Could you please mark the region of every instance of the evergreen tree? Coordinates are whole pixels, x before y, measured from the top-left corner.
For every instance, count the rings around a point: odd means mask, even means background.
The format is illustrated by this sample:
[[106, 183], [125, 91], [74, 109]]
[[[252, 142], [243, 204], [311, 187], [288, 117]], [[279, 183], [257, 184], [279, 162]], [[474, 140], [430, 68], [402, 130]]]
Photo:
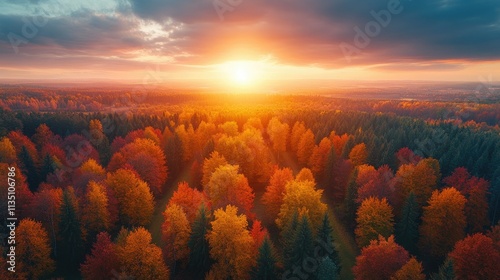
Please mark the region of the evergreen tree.
[[[334, 145], [332, 145], [329, 152], [325, 165], [323, 173], [324, 175], [324, 185], [327, 186], [331, 186], [334, 180], [334, 173], [333, 175], [334, 168], [339, 160]], [[331, 188], [326, 188], [329, 189]]]
[[259, 249], [259, 253], [257, 259], [257, 264], [252, 273], [252, 278], [256, 280], [266, 280], [277, 279], [276, 262], [277, 262], [273, 251], [272, 244], [268, 237], [266, 236], [262, 244]]
[[61, 207], [61, 214], [59, 226], [59, 235], [61, 242], [59, 247], [60, 249], [59, 259], [63, 267], [69, 271], [75, 271], [81, 262], [83, 254], [83, 245], [81, 223], [78, 211], [78, 203], [72, 187], [68, 187], [63, 193], [63, 199]]
[[292, 266], [292, 259], [293, 241], [294, 235], [298, 226], [299, 223], [298, 218], [298, 212], [294, 211], [292, 218], [289, 221], [284, 227], [281, 233], [281, 237], [283, 249], [283, 254], [284, 266], [287, 268]]
[[450, 259], [446, 259], [442, 266], [439, 269], [438, 273], [434, 273], [431, 277], [431, 280], [453, 280], [455, 279], [455, 275], [453, 265], [453, 261]]
[[319, 256], [329, 257], [328, 258], [335, 263], [337, 270], [340, 270], [341, 265], [339, 256], [337, 251], [334, 245], [333, 235], [333, 229], [330, 223], [329, 217], [327, 212], [325, 212], [322, 222], [318, 230], [316, 241], [316, 248], [321, 248]]
[[55, 170], [55, 164], [53, 160], [49, 154], [48, 154], [44, 157], [40, 173], [40, 181], [46, 181], [48, 174], [53, 173]]
[[[291, 266], [284, 268], [287, 269], [292, 270], [296, 267], [302, 267], [305, 262], [304, 261], [309, 258], [312, 258], [314, 253], [313, 234], [310, 221], [307, 215], [303, 215], [294, 235], [292, 244], [291, 253]], [[302, 272], [307, 273], [306, 270]]]
[[339, 272], [340, 270], [334, 262], [328, 257], [324, 258], [323, 258], [319, 264], [316, 277], [317, 280], [333, 280], [340, 279]]
[[406, 201], [402, 210], [401, 218], [399, 222], [396, 227], [396, 239], [398, 243], [411, 253], [415, 254], [417, 240], [418, 236], [418, 232], [419, 206], [416, 200], [415, 193], [411, 192]]
[[190, 250], [189, 263], [189, 267], [196, 274], [197, 278], [203, 278], [210, 268], [212, 262], [209, 255], [209, 250], [210, 250], [208, 241], [205, 237], [210, 228], [210, 222], [209, 215], [204, 205], [202, 205], [194, 222], [192, 228], [192, 230], [188, 244]]
[[347, 187], [346, 194], [343, 205], [344, 223], [349, 227], [353, 233], [355, 227], [356, 211], [360, 204], [356, 202], [358, 187], [356, 182], [358, 171], [356, 167], [352, 173]]
[[21, 160], [22, 166], [22, 170], [25, 175], [27, 179], [28, 184], [31, 191], [34, 192], [36, 191], [40, 182], [39, 179], [38, 172], [34, 161], [32, 157], [25, 146], [23, 146], [20, 153], [19, 154], [19, 159]]
[[343, 148], [342, 153], [342, 158], [347, 159], [352, 149], [355, 145], [354, 137], [350, 136]]

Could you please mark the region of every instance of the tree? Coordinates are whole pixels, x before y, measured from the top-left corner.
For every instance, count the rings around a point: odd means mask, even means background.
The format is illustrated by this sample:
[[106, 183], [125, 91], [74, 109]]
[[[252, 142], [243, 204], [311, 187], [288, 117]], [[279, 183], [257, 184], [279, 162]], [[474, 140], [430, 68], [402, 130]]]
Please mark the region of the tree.
[[380, 235], [386, 238], [394, 232], [392, 207], [387, 202], [385, 198], [381, 200], [376, 198], [371, 197], [363, 201], [357, 212], [357, 219], [356, 217], [357, 226], [355, 230], [356, 240], [360, 248], [370, 244], [371, 240], [377, 239]]
[[119, 267], [119, 261], [117, 253], [116, 246], [111, 242], [111, 238], [109, 234], [105, 232], [102, 232], [97, 235], [97, 239], [93, 246], [90, 254], [86, 256], [84, 263], [81, 264], [80, 268], [82, 275], [84, 279], [90, 279], [103, 280], [112, 279], [113, 276], [112, 271], [118, 271]]
[[293, 126], [290, 137], [290, 143], [291, 151], [296, 154], [298, 150], [299, 144], [300, 141], [303, 134], [305, 134], [306, 130], [304, 123], [305, 122], [298, 122], [297, 120]]
[[210, 158], [208, 158], [204, 160], [202, 169], [203, 171], [202, 181], [202, 185], [203, 187], [207, 187], [211, 177], [213, 173], [219, 166], [226, 165], [227, 163], [226, 159], [216, 151], [215, 151], [210, 154]]
[[322, 190], [316, 190], [314, 182], [308, 181], [294, 181], [287, 182], [285, 195], [276, 222], [279, 228], [283, 228], [293, 216], [295, 211], [299, 210], [299, 215], [303, 214], [308, 216], [314, 228], [318, 228], [325, 212], [327, 208], [326, 204], [321, 202]]
[[172, 270], [175, 274], [176, 268], [175, 262], [179, 260], [186, 260], [189, 254], [189, 250], [188, 243], [191, 232], [191, 228], [188, 220], [182, 208], [176, 204], [169, 204], [163, 214], [164, 218], [164, 222], [162, 226], [162, 237], [166, 245], [164, 251], [166, 259], [172, 263]]
[[138, 226], [145, 225], [149, 223], [153, 214], [154, 208], [154, 200], [147, 183], [138, 178], [138, 176], [132, 170], [124, 169], [119, 169], [113, 173], [108, 173], [106, 183], [113, 192], [118, 202], [120, 217], [121, 222], [127, 225]]
[[294, 179], [293, 175], [293, 171], [289, 168], [283, 168], [281, 169], [276, 169], [274, 173], [271, 177], [268, 185], [265, 192], [262, 197], [262, 202], [266, 208], [266, 216], [273, 221], [276, 219], [281, 207], [285, 193], [286, 189], [285, 187], [288, 182]]
[[394, 190], [390, 188], [392, 187], [391, 181], [394, 176], [393, 171], [386, 165], [380, 166], [377, 171], [373, 166], [366, 165], [364, 164], [359, 166], [358, 167], [358, 175], [356, 181], [359, 187], [358, 190], [358, 196], [357, 201], [360, 202], [369, 197], [376, 197], [381, 199], [385, 197], [390, 201], [394, 201], [393, 194]]
[[311, 181], [315, 183], [314, 175], [313, 174], [310, 169], [306, 168], [302, 168], [296, 176], [295, 180], [298, 181]]
[[273, 145], [273, 149], [279, 154], [281, 152], [285, 152], [286, 150], [288, 140], [289, 130], [289, 125], [285, 123], [281, 123], [278, 118], [274, 117], [269, 121], [267, 128], [267, 132], [271, 141]]
[[309, 129], [300, 137], [300, 140], [298, 144], [297, 155], [298, 160], [302, 165], [306, 165], [307, 164], [315, 146], [315, 137], [313, 132]]
[[[311, 223], [309, 219], [306, 215], [302, 215], [301, 219], [293, 236], [291, 244], [290, 257], [288, 264], [285, 268], [287, 270], [293, 270], [294, 267], [302, 267], [304, 262], [306, 262], [308, 258], [314, 257], [314, 246], [313, 237], [314, 235], [311, 227]], [[305, 273], [310, 271], [302, 271]]]
[[54, 255], [57, 256], [58, 249], [57, 244], [57, 236], [60, 219], [61, 215], [61, 209], [63, 193], [61, 189], [57, 188], [58, 189], [42, 189], [35, 194], [30, 207], [31, 211], [30, 216], [36, 220], [41, 222], [44, 228], [48, 230], [53, 250], [54, 250]]
[[210, 229], [210, 218], [208, 214], [204, 205], [202, 205], [199, 210], [196, 218], [192, 226], [191, 234], [189, 238], [188, 245], [190, 253], [189, 260], [189, 268], [194, 271], [197, 278], [203, 278], [209, 270], [211, 265], [211, 261], [209, 253], [209, 245], [208, 241], [205, 237]]
[[169, 271], [164, 263], [161, 249], [150, 242], [152, 241], [151, 234], [141, 226], [131, 232], [126, 238], [124, 245], [118, 248], [118, 254], [123, 272], [134, 279], [142, 280], [151, 279], [169, 279]]
[[114, 171], [120, 168], [125, 164], [129, 164], [139, 174], [140, 178], [146, 182], [151, 187], [151, 191], [156, 195], [161, 194], [163, 185], [166, 181], [167, 177], [167, 169], [165, 156], [159, 146], [149, 139], [139, 138], [121, 148], [119, 152], [113, 155], [107, 169]]
[[108, 196], [107, 198], [105, 187], [101, 184], [91, 181], [88, 186], [83, 209], [82, 221], [86, 228], [88, 232], [88, 236], [92, 239], [97, 234], [102, 231], [106, 231], [110, 229], [110, 215], [108, 207]]
[[12, 164], [16, 162], [17, 161], [17, 157], [15, 148], [9, 138], [5, 137], [3, 137], [0, 142], [0, 162], [5, 163]]
[[464, 237], [464, 229], [466, 225], [466, 220], [464, 210], [466, 201], [465, 197], [453, 188], [446, 188], [440, 192], [436, 190], [432, 195], [427, 206], [423, 207], [422, 224], [420, 227], [420, 244], [423, 251], [427, 252], [432, 256], [438, 259], [443, 257], [452, 250], [455, 243]]
[[426, 278], [424, 273], [423, 272], [423, 268], [421, 263], [417, 261], [413, 256], [409, 261], [398, 270], [391, 278], [391, 280], [425, 280]]
[[[51, 273], [54, 269], [54, 261], [50, 258], [51, 250], [47, 233], [40, 223], [30, 219], [24, 219], [23, 218], [16, 229], [16, 260], [18, 263], [16, 270], [25, 273], [28, 279], [37, 279]], [[2, 272], [2, 274], [6, 273], [10, 272]]]
[[213, 209], [218, 209], [230, 204], [235, 206], [247, 215], [251, 215], [251, 210], [253, 206], [253, 201], [255, 196], [252, 189], [250, 187], [246, 178], [243, 174], [238, 174], [238, 165], [231, 165], [227, 164], [219, 167], [215, 170], [211, 177], [207, 187], [205, 190], [210, 201], [211, 201]]
[[36, 165], [36, 164], [33, 158], [26, 147], [22, 145], [21, 151], [19, 154], [19, 159], [21, 163], [21, 168], [27, 179], [28, 184], [31, 191], [36, 191], [40, 182], [39, 177], [38, 171]]
[[368, 156], [368, 154], [366, 146], [363, 142], [359, 144], [355, 145], [352, 149], [349, 154], [349, 158], [354, 166], [356, 166], [361, 165], [366, 163]]
[[248, 279], [250, 269], [254, 262], [253, 249], [253, 240], [247, 228], [248, 224], [245, 215], [237, 215], [238, 209], [232, 205], [228, 205], [225, 210], [221, 209], [216, 210], [214, 214], [215, 220], [211, 222], [212, 228], [207, 235], [210, 246], [210, 256], [216, 261], [210, 272], [216, 279], [225, 279], [230, 277], [234, 279]]
[[434, 273], [431, 277], [432, 280], [455, 280], [455, 274], [452, 260], [448, 258], [444, 262], [439, 269], [438, 273]]
[[416, 200], [416, 197], [412, 191], [406, 201], [402, 211], [401, 218], [397, 224], [396, 229], [396, 238], [397, 242], [403, 246], [407, 250], [412, 253], [415, 253], [418, 236], [419, 216], [419, 206]]
[[322, 177], [327, 159], [328, 158], [328, 154], [332, 146], [332, 145], [331, 141], [327, 138], [325, 137], [320, 141], [319, 145], [315, 146], [313, 150], [309, 160], [309, 164], [311, 171], [319, 177]]
[[203, 193], [194, 188], [192, 188], [185, 182], [180, 182], [177, 189], [169, 200], [169, 204], [176, 204], [182, 208], [185, 213], [188, 220], [190, 224], [194, 221], [198, 212], [199, 207], [204, 203], [206, 199]]
[[269, 280], [278, 279], [276, 265], [277, 261], [273, 247], [270, 239], [266, 236], [263, 241], [258, 250], [257, 263], [252, 272], [252, 279], [259, 280]]
[[338, 252], [334, 245], [333, 232], [333, 228], [331, 225], [329, 217], [328, 212], [325, 212], [323, 216], [322, 222], [317, 232], [317, 236], [315, 240], [315, 248], [320, 248], [318, 255], [327, 257], [334, 262], [336, 267], [339, 272], [341, 268], [341, 264]]
[[40, 124], [37, 128], [35, 133], [32, 138], [38, 150], [42, 150], [43, 147], [52, 141], [52, 139], [54, 136], [53, 132], [50, 129], [46, 124]]
[[267, 229], [263, 228], [261, 222], [258, 220], [254, 220], [251, 228], [250, 233], [254, 241], [254, 247], [255, 255], [258, 255], [258, 251], [262, 244], [262, 243], [268, 234]]
[[84, 232], [82, 232], [82, 227], [81, 218], [78, 209], [79, 209], [78, 202], [72, 187], [69, 187], [64, 190], [60, 213], [61, 213], [61, 216], [59, 224], [59, 237], [61, 241], [59, 247], [61, 251], [59, 259], [64, 265], [65, 269], [69, 271], [76, 269], [83, 255], [83, 244]]
[[497, 266], [500, 262], [500, 253], [499, 249], [495, 247], [492, 239], [480, 233], [476, 233], [476, 234], [469, 236], [464, 239], [457, 242], [453, 251], [449, 255], [453, 262], [456, 275], [458, 279], [500, 279], [500, 271]]
[[401, 165], [396, 174], [396, 188], [398, 192], [397, 205], [396, 207], [399, 211], [401, 206], [409, 195], [409, 193], [413, 191], [420, 206], [423, 206], [431, 196], [433, 190], [436, 188], [438, 181], [435, 168], [430, 164], [428, 160], [424, 159], [424, 160], [419, 161], [417, 165]]
[[318, 268], [316, 279], [319, 280], [333, 280], [340, 279], [339, 274], [340, 270], [336, 264], [328, 257], [324, 257], [320, 262]]
[[366, 279], [371, 280], [383, 280], [388, 279], [393, 275], [407, 263], [409, 259], [409, 253], [396, 243], [393, 236], [390, 236], [387, 240], [381, 236], [380, 236], [378, 240], [372, 240], [369, 245], [363, 248], [360, 255], [356, 259], [356, 264], [353, 268], [353, 272], [356, 279], [362, 280]]

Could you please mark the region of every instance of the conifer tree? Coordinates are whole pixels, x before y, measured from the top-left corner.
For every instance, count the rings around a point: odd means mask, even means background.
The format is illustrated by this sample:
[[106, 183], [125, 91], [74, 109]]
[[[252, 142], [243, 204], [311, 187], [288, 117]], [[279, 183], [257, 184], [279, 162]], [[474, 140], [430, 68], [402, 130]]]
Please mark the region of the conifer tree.
[[252, 278], [256, 280], [266, 280], [277, 279], [276, 263], [277, 261], [273, 250], [271, 241], [269, 239], [267, 235], [259, 249], [259, 252], [257, 258], [257, 264], [252, 273]]
[[316, 279], [319, 280], [333, 280], [340, 279], [339, 273], [340, 271], [339, 267], [328, 257], [325, 257], [320, 261], [317, 272]]
[[285, 267], [285, 269], [289, 269], [293, 270], [294, 266], [302, 267], [305, 260], [313, 256], [314, 251], [313, 234], [311, 227], [311, 223], [307, 215], [302, 215], [300, 222], [293, 237], [292, 247], [290, 259], [291, 261], [291, 267]]
[[205, 206], [203, 204], [200, 208], [192, 227], [192, 230], [188, 244], [190, 250], [189, 263], [189, 267], [195, 274], [199, 279], [203, 278], [206, 273], [210, 270], [211, 262], [212, 262], [209, 255], [209, 250], [210, 250], [208, 241], [205, 237], [210, 228], [210, 219]]
[[293, 245], [293, 238], [299, 222], [298, 217], [298, 212], [295, 210], [292, 216], [292, 217], [287, 224], [286, 224], [281, 232], [281, 237], [283, 249], [283, 254], [284, 266], [287, 267], [291, 267], [292, 265], [292, 260], [291, 260]]
[[338, 252], [334, 246], [333, 232], [333, 228], [330, 223], [330, 218], [329, 220], [328, 212], [325, 212], [322, 222], [318, 230], [316, 241], [316, 248], [321, 248], [319, 255], [322, 256], [327, 257], [335, 263], [337, 270], [340, 270], [341, 266], [340, 260]]
[[454, 280], [455, 278], [455, 274], [453, 266], [453, 261], [450, 259], [446, 259], [439, 269], [438, 273], [434, 273], [431, 277], [431, 280]]
[[396, 239], [398, 243], [411, 253], [415, 253], [418, 234], [419, 205], [418, 205], [415, 194], [412, 191], [406, 201], [402, 210], [401, 218], [396, 227]]
[[61, 216], [59, 226], [59, 235], [61, 242], [59, 247], [61, 251], [59, 257], [60, 262], [63, 264], [63, 267], [69, 271], [76, 269], [81, 260], [83, 251], [83, 246], [81, 222], [78, 211], [78, 203], [72, 187], [68, 187], [63, 193], [63, 199], [61, 207]]
[[35, 162], [29, 152], [25, 146], [23, 146], [20, 151], [19, 158], [22, 164], [22, 170], [25, 175], [26, 176], [29, 187], [32, 192], [36, 191], [38, 187], [39, 182], [40, 184], [38, 173]]

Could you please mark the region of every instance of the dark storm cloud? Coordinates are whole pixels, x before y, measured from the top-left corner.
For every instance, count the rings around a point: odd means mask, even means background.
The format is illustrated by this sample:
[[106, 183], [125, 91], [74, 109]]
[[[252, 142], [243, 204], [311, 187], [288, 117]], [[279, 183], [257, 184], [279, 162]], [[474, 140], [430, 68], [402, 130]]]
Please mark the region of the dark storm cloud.
[[[186, 35], [183, 47], [203, 57], [218, 54], [217, 46], [222, 45], [224, 40], [228, 42], [260, 39], [261, 45], [256, 47], [282, 58], [287, 62], [292, 62], [326, 65], [344, 64], [343, 55], [338, 46], [341, 42], [352, 44], [355, 35], [354, 26], [364, 29], [367, 23], [374, 20], [371, 13], [386, 10], [390, 0], [355, 1], [339, 0], [311, 0], [307, 1], [287, 0], [244, 0], [231, 11], [224, 12], [224, 21], [220, 20], [214, 8], [214, 3], [232, 3], [224, 0], [217, 2], [210, 0], [181, 1], [175, 0], [132, 0], [132, 9], [140, 17], [162, 21], [169, 17], [186, 24], [186, 29], [182, 35]], [[381, 30], [378, 36], [372, 38], [368, 47], [362, 49], [362, 58], [352, 63], [394, 62], [410, 60], [447, 60], [454, 59], [477, 60], [495, 60], [500, 58], [500, 0], [490, 0], [469, 1], [463, 0], [430, 0], [412, 1], [407, 0], [399, 2], [403, 9], [401, 13], [393, 15], [389, 25]], [[200, 43], [214, 43], [215, 48], [200, 47]], [[221, 54], [226, 52], [218, 48]]]

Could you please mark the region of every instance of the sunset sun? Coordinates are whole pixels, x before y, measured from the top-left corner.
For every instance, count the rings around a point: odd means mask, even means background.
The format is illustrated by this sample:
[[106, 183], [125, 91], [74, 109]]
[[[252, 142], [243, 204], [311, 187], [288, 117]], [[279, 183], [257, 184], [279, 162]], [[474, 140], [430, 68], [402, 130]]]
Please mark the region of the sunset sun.
[[232, 61], [221, 64], [223, 79], [227, 81], [231, 84], [241, 87], [247, 87], [253, 85], [257, 82], [259, 74], [262, 70], [259, 62], [251, 61]]

